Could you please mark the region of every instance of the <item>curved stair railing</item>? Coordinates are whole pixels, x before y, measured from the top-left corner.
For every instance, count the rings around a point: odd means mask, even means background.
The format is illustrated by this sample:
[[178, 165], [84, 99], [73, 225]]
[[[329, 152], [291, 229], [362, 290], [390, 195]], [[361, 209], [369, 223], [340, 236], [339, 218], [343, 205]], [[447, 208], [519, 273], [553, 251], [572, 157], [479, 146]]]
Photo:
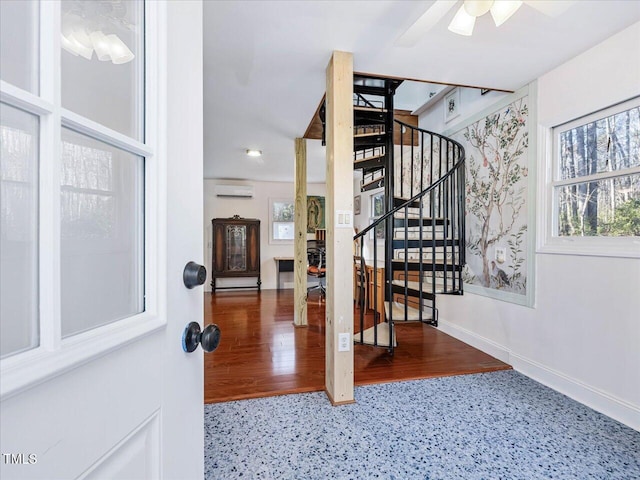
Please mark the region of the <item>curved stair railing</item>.
[[[359, 310], [359, 331], [354, 334], [355, 343], [386, 347], [392, 354], [396, 345], [395, 326], [401, 323], [426, 323], [437, 327], [438, 319], [436, 296], [440, 294], [463, 294], [462, 269], [465, 263], [465, 150], [457, 141], [393, 119], [393, 125], [401, 140], [394, 145], [391, 131], [375, 130], [380, 134], [387, 135], [386, 145], [380, 137], [372, 148], [358, 148], [358, 132], [367, 132], [362, 124], [368, 120], [358, 120], [358, 109], [354, 97], [354, 169], [364, 164], [363, 175], [375, 173], [374, 188], [385, 185], [385, 193], [392, 196], [392, 200], [386, 199], [387, 212], [354, 237], [359, 249], [355, 258], [360, 262], [356, 284], [360, 290], [358, 298], [365, 299], [365, 289], [373, 294], [367, 303], [373, 308], [373, 315], [366, 314], [367, 305], [362, 304]], [[369, 234], [373, 237], [372, 264], [366, 269], [364, 247]], [[363, 180], [362, 191], [368, 190], [372, 182]], [[383, 158], [383, 165], [375, 164], [376, 158]], [[384, 247], [382, 256], [379, 247], [383, 241]], [[393, 155], [385, 155], [392, 150]]]

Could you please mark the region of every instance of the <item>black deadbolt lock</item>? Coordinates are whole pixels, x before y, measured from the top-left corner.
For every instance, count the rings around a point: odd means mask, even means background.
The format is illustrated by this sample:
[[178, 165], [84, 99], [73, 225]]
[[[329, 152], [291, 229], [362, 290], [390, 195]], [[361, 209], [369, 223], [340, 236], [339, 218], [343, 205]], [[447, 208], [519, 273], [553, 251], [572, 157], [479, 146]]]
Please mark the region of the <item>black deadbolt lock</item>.
[[194, 262], [191, 261], [186, 264], [183, 274], [183, 280], [184, 284], [189, 290], [197, 286], [205, 284], [207, 274], [205, 267]]
[[204, 351], [208, 353], [213, 351], [219, 346], [221, 332], [218, 326], [214, 324], [209, 324], [201, 331], [198, 322], [190, 322], [184, 330], [182, 341], [182, 346], [184, 351], [190, 353], [197, 349], [198, 344], [201, 344]]

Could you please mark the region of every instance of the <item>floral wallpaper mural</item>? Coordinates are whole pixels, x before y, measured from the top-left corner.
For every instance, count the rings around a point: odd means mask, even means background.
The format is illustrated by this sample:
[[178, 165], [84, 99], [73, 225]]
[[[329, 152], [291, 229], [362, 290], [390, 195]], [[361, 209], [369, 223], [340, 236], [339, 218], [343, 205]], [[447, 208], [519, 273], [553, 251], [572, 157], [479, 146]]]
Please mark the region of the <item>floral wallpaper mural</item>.
[[[509, 103], [480, 118], [475, 118], [463, 128], [450, 135], [464, 146], [466, 154], [466, 232], [467, 264], [464, 271], [465, 284], [481, 287], [480, 292], [524, 304], [532, 304], [530, 295], [532, 266], [533, 217], [529, 197], [534, 188], [530, 181], [530, 157], [529, 146], [531, 141], [529, 101], [528, 95], [521, 95]], [[504, 296], [495, 292], [509, 294]]]
[[[430, 185], [431, 179], [429, 164], [431, 157], [438, 158], [439, 146], [436, 141], [432, 147], [428, 136], [423, 147], [423, 157], [426, 162], [423, 167], [420, 154], [420, 147], [403, 146], [401, 151], [401, 147], [396, 145], [394, 151], [394, 157], [395, 163], [394, 168], [396, 192], [396, 196], [408, 199], [419, 193]], [[435, 154], [430, 153], [433, 147]]]
[[[530, 109], [535, 86], [527, 86], [479, 113], [453, 127], [443, 134], [463, 144], [466, 155], [466, 264], [463, 274], [465, 289], [471, 292], [524, 305], [533, 306], [533, 296], [535, 205], [535, 140], [536, 124]], [[412, 198], [447, 171], [446, 155], [440, 155], [441, 144], [437, 137], [423, 136], [424, 146], [395, 146], [395, 195], [404, 198]], [[423, 167], [421, 157], [426, 160]]]

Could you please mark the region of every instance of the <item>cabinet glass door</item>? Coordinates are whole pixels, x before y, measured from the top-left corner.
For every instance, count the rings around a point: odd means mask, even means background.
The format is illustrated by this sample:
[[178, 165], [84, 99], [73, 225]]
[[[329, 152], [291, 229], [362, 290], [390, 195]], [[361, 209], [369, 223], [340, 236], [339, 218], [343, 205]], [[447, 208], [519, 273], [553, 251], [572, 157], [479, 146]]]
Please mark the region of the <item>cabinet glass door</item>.
[[226, 230], [227, 256], [227, 270], [236, 272], [241, 271], [246, 271], [247, 267], [246, 248], [246, 226], [242, 225], [227, 225]]

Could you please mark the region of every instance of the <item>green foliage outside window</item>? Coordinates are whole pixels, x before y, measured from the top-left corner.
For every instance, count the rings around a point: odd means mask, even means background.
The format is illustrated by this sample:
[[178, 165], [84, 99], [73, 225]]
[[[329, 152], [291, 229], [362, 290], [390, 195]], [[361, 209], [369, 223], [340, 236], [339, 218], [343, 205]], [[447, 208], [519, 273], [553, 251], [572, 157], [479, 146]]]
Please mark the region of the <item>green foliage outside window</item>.
[[554, 189], [556, 194], [556, 212], [558, 221], [557, 236], [639, 236], [640, 171], [640, 107], [634, 107], [584, 122], [577, 121], [566, 127], [559, 127], [558, 141], [559, 155]]

